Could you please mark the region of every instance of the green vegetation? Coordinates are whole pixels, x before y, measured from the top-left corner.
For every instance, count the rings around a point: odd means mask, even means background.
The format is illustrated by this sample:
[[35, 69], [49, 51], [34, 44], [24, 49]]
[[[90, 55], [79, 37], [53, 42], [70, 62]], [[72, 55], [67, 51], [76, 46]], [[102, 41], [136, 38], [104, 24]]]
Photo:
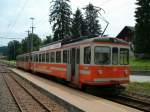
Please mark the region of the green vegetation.
[[0, 59], [0, 63], [12, 66], [16, 66], [16, 61], [12, 60], [13, 61], [1, 60]]
[[145, 71], [150, 70], [150, 59], [141, 59], [132, 57], [130, 58], [130, 62], [131, 70], [134, 71], [144, 71], [147, 70]]
[[5, 57], [8, 53], [8, 51], [7, 46], [4, 46], [0, 47], [0, 54], [3, 54]]
[[144, 95], [149, 95], [150, 97], [150, 82], [142, 82], [144, 83], [138, 82], [130, 82], [127, 87], [125, 92], [130, 93], [134, 93]]
[[135, 13], [136, 21], [135, 32], [134, 45], [135, 49], [134, 50], [136, 54], [139, 58], [150, 58], [150, 43], [149, 45], [150, 39], [150, 30], [149, 32], [150, 26], [150, 0], [137, 0], [136, 6], [137, 4], [138, 6]]

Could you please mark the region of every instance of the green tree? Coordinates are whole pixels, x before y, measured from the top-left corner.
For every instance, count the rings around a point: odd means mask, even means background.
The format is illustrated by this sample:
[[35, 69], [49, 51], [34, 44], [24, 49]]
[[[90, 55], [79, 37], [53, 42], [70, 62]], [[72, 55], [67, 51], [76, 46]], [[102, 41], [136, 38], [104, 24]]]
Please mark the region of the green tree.
[[135, 35], [134, 41], [135, 53], [138, 54], [142, 54], [142, 57], [146, 57], [144, 58], [149, 57], [150, 59], [150, 29], [149, 31], [150, 27], [150, 0], [137, 0], [137, 3], [136, 4], [138, 5], [137, 9], [135, 13], [136, 13], [135, 17], [136, 17]]
[[33, 40], [33, 51], [35, 51], [39, 50], [40, 47], [42, 42], [40, 38], [39, 39], [38, 35], [34, 34], [29, 34], [29, 37], [26, 37], [26, 38], [22, 40], [22, 53], [24, 53], [31, 52], [32, 42]]
[[71, 17], [70, 19], [71, 14], [72, 14], [70, 5], [69, 4], [70, 0], [54, 0], [51, 2], [50, 13], [49, 21], [51, 25], [53, 22], [53, 28], [54, 36], [53, 40], [55, 41], [60, 40], [67, 37], [71, 35], [70, 26], [71, 28]]
[[52, 42], [52, 36], [50, 35], [51, 36], [46, 36], [46, 39], [44, 39], [42, 44], [44, 45], [48, 44]]
[[87, 27], [88, 35], [91, 36], [97, 36], [101, 34], [101, 25], [99, 23], [98, 16], [99, 18], [98, 13], [99, 13], [99, 9], [98, 9], [94, 6], [92, 5], [94, 4], [89, 3], [91, 4], [89, 4], [84, 8], [85, 10], [85, 16], [86, 18], [85, 19]]
[[20, 54], [21, 54], [21, 45], [19, 41], [15, 40], [11, 41], [8, 43], [8, 59], [11, 60], [16, 60], [16, 56]]
[[77, 38], [81, 36], [86, 36], [87, 34], [87, 27], [84, 19], [82, 13], [80, 9], [77, 9], [74, 15], [72, 23], [72, 27], [71, 32], [72, 30], [72, 36], [73, 38]]

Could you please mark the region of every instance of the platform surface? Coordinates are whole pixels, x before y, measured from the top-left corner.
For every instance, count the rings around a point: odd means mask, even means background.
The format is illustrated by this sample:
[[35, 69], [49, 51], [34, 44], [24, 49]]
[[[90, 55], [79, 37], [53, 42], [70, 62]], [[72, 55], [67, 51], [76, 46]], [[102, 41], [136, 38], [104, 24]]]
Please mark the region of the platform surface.
[[108, 100], [98, 97], [84, 93], [80, 91], [76, 90], [73, 89], [60, 84], [58, 84], [47, 79], [45, 79], [35, 75], [33, 75], [30, 73], [28, 73], [18, 69], [11, 69], [15, 72], [22, 77], [30, 81], [40, 87], [44, 89], [54, 95], [57, 96], [63, 100], [79, 108], [84, 111], [89, 112], [141, 112], [141, 111], [125, 106]]

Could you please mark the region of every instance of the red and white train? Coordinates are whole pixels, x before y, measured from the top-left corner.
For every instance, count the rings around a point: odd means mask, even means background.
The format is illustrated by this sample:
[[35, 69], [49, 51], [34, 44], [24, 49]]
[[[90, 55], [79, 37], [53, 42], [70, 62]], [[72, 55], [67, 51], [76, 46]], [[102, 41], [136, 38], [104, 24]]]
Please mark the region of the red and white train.
[[35, 72], [39, 72], [48, 75], [63, 79], [67, 81], [69, 83], [71, 83], [79, 87], [81, 87], [84, 85], [89, 85], [106, 86], [104, 85], [112, 86], [124, 84], [129, 82], [130, 69], [129, 66], [129, 47], [128, 43], [125, 42], [116, 38], [107, 38], [95, 37], [97, 38], [82, 39], [78, 41], [65, 41], [67, 42], [62, 41], [56, 42], [40, 48], [40, 50], [38, 51], [33, 52], [17, 56], [17, 67]]

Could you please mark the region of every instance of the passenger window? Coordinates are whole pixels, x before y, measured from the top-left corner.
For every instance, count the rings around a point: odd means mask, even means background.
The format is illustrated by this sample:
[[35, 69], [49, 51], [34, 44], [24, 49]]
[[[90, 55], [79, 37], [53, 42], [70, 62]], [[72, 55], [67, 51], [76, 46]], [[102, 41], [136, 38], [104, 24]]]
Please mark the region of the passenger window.
[[25, 61], [28, 62], [28, 57], [27, 55]]
[[118, 48], [115, 48], [115, 46], [112, 50], [112, 63], [113, 65], [117, 65], [118, 63]]
[[41, 60], [42, 54], [39, 54], [39, 62], [43, 62]]
[[51, 52], [51, 62], [54, 63], [55, 61], [55, 52]]
[[36, 56], [36, 62], [38, 62], [38, 53]]
[[67, 51], [68, 50], [64, 50], [63, 53], [63, 63], [67, 63], [68, 56]]
[[100, 65], [106, 65], [110, 64], [111, 56], [111, 49], [109, 47], [105, 47], [100, 46], [96, 47], [95, 48], [95, 64]]
[[121, 48], [120, 51], [120, 63], [121, 65], [125, 65], [129, 64], [129, 50], [124, 48]]
[[76, 61], [77, 64], [80, 64], [80, 50], [81, 49], [77, 48], [77, 52]]
[[49, 62], [49, 53], [46, 53], [46, 62]]
[[45, 62], [45, 53], [43, 53], [42, 56], [42, 62]]
[[56, 63], [61, 63], [61, 51], [57, 51], [56, 54]]
[[91, 62], [91, 47], [85, 47], [84, 50], [84, 64], [90, 64]]

